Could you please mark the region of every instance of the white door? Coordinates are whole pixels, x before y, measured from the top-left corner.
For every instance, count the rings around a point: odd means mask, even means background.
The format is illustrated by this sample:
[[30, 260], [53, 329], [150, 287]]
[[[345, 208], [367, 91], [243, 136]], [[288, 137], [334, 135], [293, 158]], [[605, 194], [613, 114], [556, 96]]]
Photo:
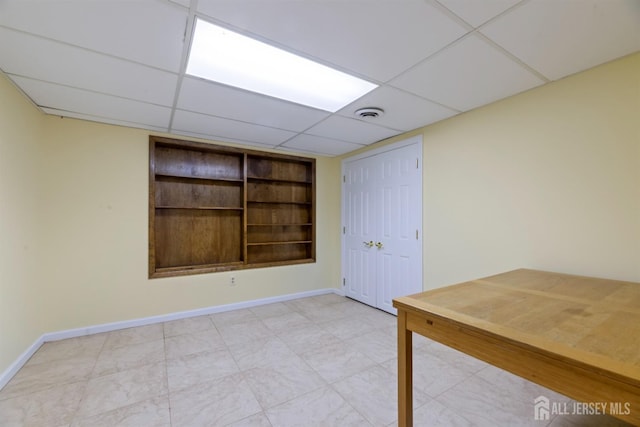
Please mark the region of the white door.
[[343, 262], [345, 295], [393, 314], [392, 298], [422, 291], [422, 244], [421, 240], [422, 204], [421, 141], [410, 141], [386, 148], [385, 152], [377, 152], [370, 156], [345, 160], [343, 167], [344, 173], [343, 196]]
[[375, 163], [370, 157], [351, 162], [345, 172], [344, 201], [347, 214], [343, 230], [349, 230], [344, 233], [345, 251], [343, 251], [348, 266], [345, 277], [346, 295], [369, 305], [377, 306], [376, 281], [376, 217], [376, 198], [375, 189], [369, 183], [375, 179]]

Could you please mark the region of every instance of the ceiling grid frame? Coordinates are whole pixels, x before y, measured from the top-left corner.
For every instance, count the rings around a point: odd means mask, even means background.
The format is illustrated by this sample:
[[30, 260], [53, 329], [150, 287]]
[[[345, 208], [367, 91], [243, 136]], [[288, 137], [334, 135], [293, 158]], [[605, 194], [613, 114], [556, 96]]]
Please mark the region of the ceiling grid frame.
[[[601, 64], [640, 51], [640, 3], [635, 0], [583, 0], [569, 4], [536, 0], [492, 0], [481, 8], [460, 0], [368, 0], [366, 13], [361, 13], [361, 0], [287, 2], [280, 0], [143, 0], [118, 2], [70, 0], [64, 3], [15, 0], [0, 1], [0, 70], [36, 107], [48, 114], [132, 127], [223, 142], [316, 155], [337, 156], [456, 115]], [[185, 72], [196, 17], [202, 18], [379, 85], [379, 87], [336, 112], [331, 113], [187, 76]], [[380, 107], [386, 114], [374, 119], [355, 116], [356, 109]], [[477, 91], [458, 79], [476, 79]], [[571, 15], [581, 16], [579, 23], [562, 17]], [[445, 89], [456, 96], [435, 96]], [[543, 54], [549, 48], [553, 62]], [[29, 57], [20, 49], [29, 46]]]

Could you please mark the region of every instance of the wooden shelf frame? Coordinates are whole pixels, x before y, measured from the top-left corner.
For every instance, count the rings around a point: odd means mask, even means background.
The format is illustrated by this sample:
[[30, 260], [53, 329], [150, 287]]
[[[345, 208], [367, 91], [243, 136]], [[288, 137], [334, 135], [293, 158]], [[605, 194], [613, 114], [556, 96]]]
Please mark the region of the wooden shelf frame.
[[252, 176], [248, 176], [247, 179], [249, 181], [255, 181], [274, 182], [300, 184], [310, 184], [313, 182], [305, 180], [281, 179], [268, 178], [262, 177]]
[[315, 262], [315, 159], [158, 137], [149, 137], [149, 277], [154, 278]]
[[176, 206], [156, 206], [155, 209], [181, 209], [190, 210], [188, 209], [195, 210], [231, 210], [242, 211], [245, 209], [242, 207], [216, 207], [200, 206], [196, 207]]
[[155, 173], [156, 177], [163, 178], [161, 177], [170, 178], [180, 178], [190, 180], [198, 180], [218, 182], [225, 182], [243, 184], [245, 179], [230, 178], [218, 177], [219, 178], [208, 177], [190, 176], [186, 174], [177, 174], [159, 173]]

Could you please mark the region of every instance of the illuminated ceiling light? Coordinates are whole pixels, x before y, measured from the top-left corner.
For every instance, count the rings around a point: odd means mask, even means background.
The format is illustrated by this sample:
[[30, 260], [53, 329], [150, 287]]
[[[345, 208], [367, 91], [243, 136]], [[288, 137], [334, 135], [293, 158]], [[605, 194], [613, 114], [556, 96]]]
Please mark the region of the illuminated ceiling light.
[[316, 108], [331, 112], [335, 112], [374, 89], [377, 85], [240, 34], [197, 18], [186, 72], [190, 75]]

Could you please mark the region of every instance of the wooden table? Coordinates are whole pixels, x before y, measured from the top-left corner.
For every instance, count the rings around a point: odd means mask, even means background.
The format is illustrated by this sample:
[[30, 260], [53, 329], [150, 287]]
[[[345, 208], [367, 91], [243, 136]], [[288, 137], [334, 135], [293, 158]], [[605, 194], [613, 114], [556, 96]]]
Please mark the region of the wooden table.
[[[398, 381], [399, 427], [413, 425], [412, 390], [412, 332], [418, 333], [581, 402], [607, 402], [607, 413], [636, 425], [640, 425], [640, 283], [625, 282], [522, 269], [396, 299], [392, 303], [398, 311]], [[535, 408], [532, 401], [532, 419]]]

